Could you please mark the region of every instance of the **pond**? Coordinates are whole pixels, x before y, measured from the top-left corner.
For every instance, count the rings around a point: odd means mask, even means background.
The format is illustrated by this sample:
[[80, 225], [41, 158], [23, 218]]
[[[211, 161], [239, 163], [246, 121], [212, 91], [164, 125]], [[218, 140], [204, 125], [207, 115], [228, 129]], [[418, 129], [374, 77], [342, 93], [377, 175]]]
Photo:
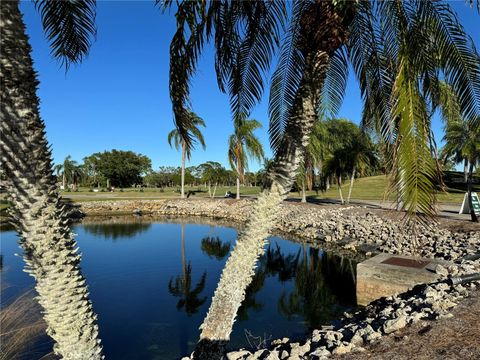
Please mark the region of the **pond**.
[[[198, 223], [184, 219], [171, 219], [149, 220], [123, 217], [111, 219], [107, 222], [86, 223], [73, 226], [83, 255], [81, 265], [88, 284], [95, 311], [99, 318], [100, 333], [107, 359], [175, 359], [192, 352], [199, 335], [199, 327], [207, 311], [222, 269], [237, 237], [237, 230], [231, 227]], [[355, 305], [355, 262], [312, 247], [275, 236], [271, 238], [257, 269], [235, 323], [230, 344], [231, 348], [246, 347], [262, 338], [301, 337], [316, 327], [334, 322], [342, 313]], [[8, 301], [20, 295], [33, 286], [33, 279], [23, 272], [23, 260], [14, 253], [20, 253], [15, 233], [11, 231], [2, 231], [1, 236], [2, 269], [1, 274], [2, 288], [2, 299]], [[36, 350], [38, 354], [50, 351], [44, 341]]]

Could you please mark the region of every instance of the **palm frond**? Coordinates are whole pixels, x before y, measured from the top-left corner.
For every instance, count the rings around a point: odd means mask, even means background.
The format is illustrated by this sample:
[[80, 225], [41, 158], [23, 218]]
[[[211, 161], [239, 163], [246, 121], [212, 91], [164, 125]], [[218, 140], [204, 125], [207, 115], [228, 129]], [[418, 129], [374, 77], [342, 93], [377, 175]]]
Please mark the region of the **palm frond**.
[[80, 63], [88, 53], [93, 40], [96, 36], [96, 28], [95, 24], [96, 10], [96, 0], [60, 1], [34, 0], [35, 7], [40, 12], [42, 20], [42, 24], [48, 40], [52, 49], [52, 54], [55, 58], [60, 60], [63, 66], [67, 69], [72, 64]]
[[[360, 85], [361, 95], [364, 102], [364, 107], [362, 117], [362, 126], [376, 130], [392, 141], [394, 130], [392, 126], [390, 95], [394, 80], [393, 76], [395, 70], [385, 49], [382, 45], [382, 40], [396, 37], [398, 29], [393, 28], [398, 25], [395, 21], [389, 28], [386, 21], [381, 29], [373, 14], [375, 10], [369, 2], [363, 1], [358, 4], [356, 13], [350, 28], [350, 34], [347, 46], [349, 59], [352, 65]], [[392, 49], [396, 48], [392, 44]], [[389, 50], [394, 52], [397, 50]]]
[[[254, 105], [260, 100], [264, 89], [264, 75], [268, 70], [275, 50], [279, 42], [280, 34], [286, 13], [286, 9], [285, 2], [281, 1], [256, 1], [254, 2], [244, 2], [246, 22], [245, 36], [241, 39], [235, 55], [233, 67], [230, 71], [230, 76], [228, 86], [230, 95], [233, 118], [235, 118], [241, 114], [249, 114]], [[223, 49], [217, 49], [218, 52]]]
[[436, 49], [436, 55], [445, 76], [446, 82], [451, 85], [458, 97], [464, 118], [469, 119], [476, 119], [480, 114], [480, 58], [478, 54], [473, 41], [469, 35], [467, 35], [456, 14], [451, 8], [448, 3], [427, 1], [419, 1], [417, 12], [422, 15], [422, 20], [431, 37]]
[[301, 33], [301, 17], [311, 4], [309, 1], [298, 0], [293, 3], [290, 25], [282, 44], [281, 52], [277, 67], [272, 76], [269, 100], [269, 110], [270, 124], [269, 129], [270, 143], [273, 150], [277, 149], [280, 143], [288, 119], [291, 114], [297, 92], [301, 82], [305, 65], [305, 60], [298, 47]]
[[331, 56], [329, 66], [321, 92], [319, 106], [317, 112], [323, 117], [334, 117], [339, 111], [343, 101], [345, 94], [349, 72], [347, 55], [344, 48], [339, 49]]
[[172, 39], [170, 46], [170, 61], [169, 80], [170, 94], [174, 116], [175, 126], [188, 147], [192, 141], [191, 135], [188, 131], [192, 126], [189, 114], [190, 100], [190, 84], [191, 78], [195, 72], [197, 64], [199, 58], [205, 42], [205, 32], [206, 20], [202, 13], [206, 10], [199, 3], [192, 1], [183, 1], [178, 4], [176, 13], [177, 29]]
[[398, 135], [396, 146], [395, 170], [394, 179], [397, 191], [403, 207], [414, 221], [424, 219], [416, 216], [419, 212], [431, 217], [435, 212], [435, 194], [434, 181], [436, 177], [436, 167], [429, 146], [429, 131], [427, 124], [428, 119], [424, 100], [421, 95], [415, 75], [411, 71], [407, 60], [401, 59], [399, 72], [396, 78], [393, 94], [395, 101], [393, 113], [398, 120]]

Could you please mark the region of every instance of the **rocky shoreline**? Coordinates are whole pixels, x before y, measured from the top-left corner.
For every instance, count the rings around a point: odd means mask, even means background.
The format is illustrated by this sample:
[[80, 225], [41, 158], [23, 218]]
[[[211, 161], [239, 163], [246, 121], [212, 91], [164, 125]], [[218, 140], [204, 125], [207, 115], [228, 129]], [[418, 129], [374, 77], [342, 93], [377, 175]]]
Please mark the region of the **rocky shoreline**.
[[[437, 225], [428, 227], [419, 225], [416, 229], [418, 246], [414, 246], [413, 238], [403, 230], [404, 226], [398, 219], [398, 215], [385, 211], [376, 211], [360, 207], [319, 206], [285, 202], [280, 208], [275, 230], [317, 245], [335, 247], [363, 257], [379, 252], [409, 255], [415, 253], [423, 257], [444, 259], [458, 262], [448, 268], [438, 267], [436, 271], [441, 276], [439, 283], [420, 285], [405, 293], [392, 297], [379, 299], [354, 314], [346, 314], [337, 327], [326, 327], [316, 330], [302, 343], [291, 341], [287, 338], [272, 341], [268, 349], [232, 351], [226, 355], [229, 360], [254, 359], [324, 359], [334, 355], [365, 350], [363, 346], [406, 326], [425, 319], [429, 320], [451, 316], [450, 311], [463, 298], [468, 296], [470, 290], [475, 289], [479, 283], [473, 282], [463, 285], [449, 285], [447, 278], [480, 271], [480, 260], [461, 260], [465, 256], [478, 253], [480, 248], [480, 231], [454, 232]], [[80, 204], [80, 211], [88, 215], [103, 215], [111, 213], [164, 215], [177, 216], [199, 216], [230, 221], [240, 224], [245, 223], [253, 205], [253, 200], [208, 199], [178, 200], [169, 200], [88, 202]]]

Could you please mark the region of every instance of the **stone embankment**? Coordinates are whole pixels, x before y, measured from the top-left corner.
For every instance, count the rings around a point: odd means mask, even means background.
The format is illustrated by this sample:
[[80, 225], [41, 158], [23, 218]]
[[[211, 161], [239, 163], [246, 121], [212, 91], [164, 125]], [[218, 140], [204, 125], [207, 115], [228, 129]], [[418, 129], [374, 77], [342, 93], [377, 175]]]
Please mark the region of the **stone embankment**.
[[[419, 224], [416, 229], [417, 246], [403, 224], [393, 215], [386, 211], [378, 211], [357, 207], [320, 206], [285, 203], [280, 208], [275, 230], [297, 237], [317, 245], [332, 245], [350, 252], [368, 256], [376, 252], [410, 255], [414, 253], [423, 257], [434, 257], [458, 262], [446, 268], [439, 265], [436, 269], [442, 280], [434, 284], [420, 285], [405, 293], [375, 301], [365, 308], [353, 314], [346, 313], [339, 326], [316, 329], [304, 342], [296, 342], [287, 338], [272, 341], [268, 349], [232, 351], [226, 355], [229, 360], [254, 359], [282, 360], [287, 359], [325, 359], [333, 355], [364, 350], [364, 346], [383, 336], [388, 335], [410, 324], [426, 319], [434, 319], [451, 316], [449, 311], [476, 286], [478, 282], [461, 285], [450, 285], [447, 278], [480, 272], [480, 260], [461, 260], [465, 256], [478, 253], [480, 249], [480, 231], [455, 232], [436, 226], [426, 227]], [[253, 201], [195, 199], [191, 200], [117, 201], [83, 203], [80, 210], [88, 215], [116, 213], [137, 213], [178, 216], [200, 216], [244, 223], [251, 212]]]
[[[404, 224], [397, 220], [386, 210], [376, 211], [360, 207], [319, 206], [285, 202], [280, 208], [274, 230], [314, 243], [331, 244], [337, 247], [354, 252], [365, 253], [383, 252], [395, 254], [412, 255], [415, 250], [411, 232], [406, 232]], [[132, 214], [140, 212], [144, 214], [178, 216], [198, 216], [228, 220], [240, 224], [245, 223], [253, 205], [253, 200], [240, 200], [220, 199], [216, 200], [204, 199], [196, 199], [176, 200], [136, 200], [91, 202], [81, 203], [80, 210], [88, 215], [106, 215], [114, 213]], [[452, 260], [477, 252], [480, 247], [480, 231], [464, 232], [453, 232], [433, 224], [429, 227], [418, 225], [416, 230], [417, 240], [421, 245], [417, 247], [416, 254], [423, 257], [434, 257]]]

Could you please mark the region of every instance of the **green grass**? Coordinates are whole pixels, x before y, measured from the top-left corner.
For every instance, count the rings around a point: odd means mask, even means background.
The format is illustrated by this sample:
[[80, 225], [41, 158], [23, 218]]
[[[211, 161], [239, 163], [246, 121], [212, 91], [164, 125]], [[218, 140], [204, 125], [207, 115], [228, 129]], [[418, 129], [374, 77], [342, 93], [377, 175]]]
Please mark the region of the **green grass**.
[[[61, 192], [62, 196], [68, 200], [74, 202], [137, 199], [149, 200], [150, 199], [171, 199], [180, 197], [179, 191], [180, 188], [174, 187], [162, 190], [157, 188], [147, 188], [142, 192], [137, 189], [132, 188], [121, 191], [117, 190], [114, 192], [92, 192], [87, 188], [80, 188], [78, 192]], [[362, 178], [355, 180], [351, 200], [371, 200], [380, 201], [385, 199], [385, 190], [388, 185], [386, 176], [385, 175]], [[441, 203], [447, 203], [460, 204], [463, 199], [464, 191], [460, 189], [448, 189], [448, 193], [438, 193], [438, 201]], [[308, 191], [307, 196], [311, 199], [324, 199], [326, 198], [336, 200], [340, 199], [337, 187], [334, 184], [328, 191], [323, 192]], [[190, 198], [209, 198], [208, 189], [203, 186], [186, 186], [186, 192], [195, 191], [196, 193]], [[260, 187], [245, 187], [241, 186], [241, 192], [242, 196], [256, 196], [260, 191]], [[219, 186], [216, 190], [215, 197], [223, 197], [226, 191], [236, 192], [236, 186], [227, 187]], [[342, 188], [344, 199], [348, 196], [349, 181], [346, 181]], [[4, 214], [8, 205], [3, 200], [0, 204], [0, 214]], [[289, 198], [299, 198], [302, 196], [297, 192], [291, 192]], [[394, 195], [390, 194], [389, 200], [394, 200]], [[476, 191], [480, 192], [478, 185]]]

